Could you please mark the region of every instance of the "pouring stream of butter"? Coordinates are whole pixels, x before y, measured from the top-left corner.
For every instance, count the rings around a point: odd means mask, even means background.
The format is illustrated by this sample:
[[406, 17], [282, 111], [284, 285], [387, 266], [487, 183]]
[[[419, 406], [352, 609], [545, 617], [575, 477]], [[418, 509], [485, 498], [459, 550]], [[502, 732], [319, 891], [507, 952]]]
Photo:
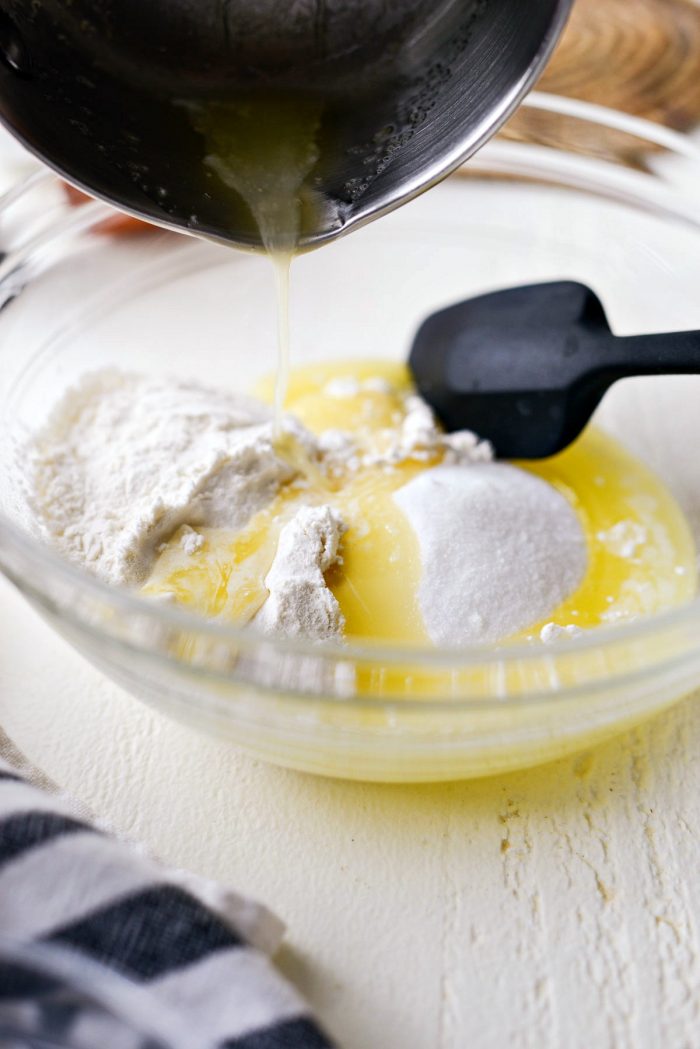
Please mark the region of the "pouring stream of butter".
[[294, 98], [275, 98], [222, 103], [186, 103], [193, 126], [204, 138], [206, 145], [205, 165], [248, 206], [259, 229], [262, 242], [274, 268], [277, 303], [277, 325], [278, 357], [274, 403], [277, 436], [281, 434], [280, 422], [289, 376], [289, 289], [291, 261], [298, 248], [304, 208], [313, 209], [321, 207], [323, 199], [304, 183], [319, 158], [317, 139], [323, 107], [318, 100]]

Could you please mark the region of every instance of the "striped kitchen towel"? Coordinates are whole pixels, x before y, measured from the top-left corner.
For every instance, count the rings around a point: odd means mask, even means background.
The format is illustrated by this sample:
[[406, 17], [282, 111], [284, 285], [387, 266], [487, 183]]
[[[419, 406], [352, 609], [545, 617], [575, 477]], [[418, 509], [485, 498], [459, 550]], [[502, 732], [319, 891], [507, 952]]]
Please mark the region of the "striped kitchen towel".
[[[165, 868], [130, 844], [120, 841], [85, 816], [72, 800], [35, 784], [38, 777], [0, 732], [0, 1044], [34, 1044], [1, 1041], [18, 1017], [26, 1024], [29, 1007], [36, 1027], [58, 1015], [48, 1007], [58, 985], [30, 979], [21, 952], [48, 959], [49, 969], [60, 977], [63, 963], [67, 972], [87, 974], [86, 1001], [96, 999], [103, 1009], [100, 1016], [87, 1004], [67, 1009], [64, 996], [61, 1017], [63, 1044], [97, 1049], [161, 1047], [168, 1049], [330, 1049], [330, 1043], [309, 1014], [303, 1001], [273, 967], [270, 956], [282, 937], [283, 926], [269, 911], [209, 881]], [[126, 1036], [138, 1014], [141, 1031]], [[108, 1007], [100, 998], [102, 985], [107, 988]]]

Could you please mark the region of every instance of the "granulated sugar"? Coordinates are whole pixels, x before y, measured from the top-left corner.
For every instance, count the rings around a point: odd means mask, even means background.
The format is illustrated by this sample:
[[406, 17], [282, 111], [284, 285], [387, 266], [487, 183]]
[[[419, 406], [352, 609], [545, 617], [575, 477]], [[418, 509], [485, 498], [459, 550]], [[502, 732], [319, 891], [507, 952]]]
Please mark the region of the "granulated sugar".
[[435, 644], [454, 645], [496, 641], [508, 637], [545, 618], [575, 590], [585, 573], [587, 560], [586, 542], [578, 518], [564, 497], [544, 481], [511, 465], [488, 463], [467, 466], [440, 465], [421, 474], [394, 494], [394, 500], [406, 515], [417, 536], [421, 557], [420, 607], [427, 632]]

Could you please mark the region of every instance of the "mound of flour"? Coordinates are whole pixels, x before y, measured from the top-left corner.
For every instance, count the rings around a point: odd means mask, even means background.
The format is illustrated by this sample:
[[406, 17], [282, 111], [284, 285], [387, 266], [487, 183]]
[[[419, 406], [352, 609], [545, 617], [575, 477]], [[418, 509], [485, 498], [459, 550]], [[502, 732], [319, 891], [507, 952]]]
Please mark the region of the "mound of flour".
[[[40, 532], [66, 556], [88, 568], [109, 583], [134, 584], [145, 580], [159, 545], [183, 524], [239, 529], [274, 497], [280, 485], [294, 476], [294, 470], [274, 452], [271, 412], [258, 401], [185, 383], [116, 372], [102, 372], [91, 375], [65, 394], [48, 423], [28, 448], [28, 501]], [[315, 448], [313, 437], [291, 419], [286, 422], [312, 454]]]
[[329, 505], [317, 507], [302, 507], [281, 530], [276, 555], [265, 580], [269, 596], [255, 618], [255, 625], [270, 633], [281, 633], [289, 637], [295, 636], [324, 640], [342, 638], [344, 618], [337, 600], [326, 584], [323, 574], [339, 561], [339, 544], [346, 527], [339, 514]]
[[394, 499], [408, 519], [418, 539], [421, 557], [420, 607], [427, 633], [435, 644], [454, 645], [500, 641], [544, 619], [576, 589], [586, 571], [587, 555], [585, 539], [577, 516], [564, 497], [543, 480], [513, 466], [497, 463], [441, 465], [420, 474], [394, 494]]

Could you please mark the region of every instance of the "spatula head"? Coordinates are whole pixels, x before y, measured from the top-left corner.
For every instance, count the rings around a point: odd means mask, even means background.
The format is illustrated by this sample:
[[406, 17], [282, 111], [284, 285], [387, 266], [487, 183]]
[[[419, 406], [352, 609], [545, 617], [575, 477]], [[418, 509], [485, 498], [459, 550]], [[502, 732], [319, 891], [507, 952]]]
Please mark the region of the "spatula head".
[[581, 432], [612, 378], [599, 366], [613, 337], [601, 303], [592, 290], [580, 283], [566, 281], [525, 286], [488, 293], [432, 314], [420, 325], [408, 360], [419, 392], [429, 403], [448, 432], [467, 428], [490, 440], [499, 456], [509, 458], [543, 458], [563, 449]]

